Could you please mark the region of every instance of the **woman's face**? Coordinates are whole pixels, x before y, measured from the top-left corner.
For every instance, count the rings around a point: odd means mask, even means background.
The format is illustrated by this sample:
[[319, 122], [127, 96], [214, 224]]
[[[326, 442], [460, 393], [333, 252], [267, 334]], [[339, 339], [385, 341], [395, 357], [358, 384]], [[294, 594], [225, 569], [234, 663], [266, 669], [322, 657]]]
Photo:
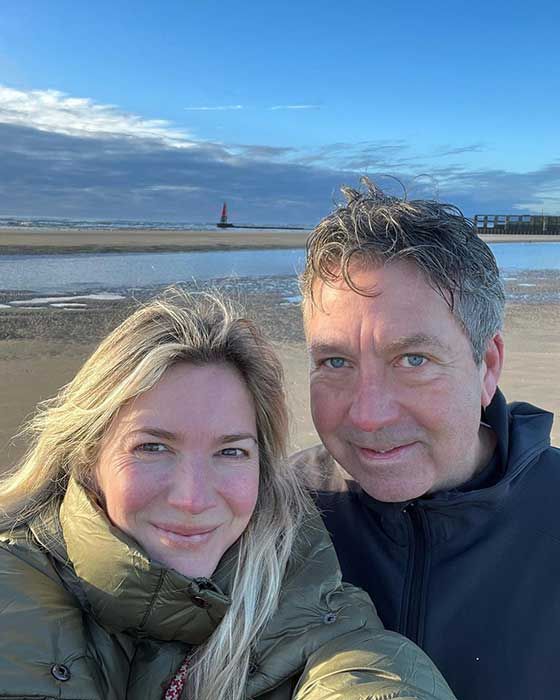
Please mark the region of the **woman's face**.
[[113, 524], [135, 539], [151, 558], [189, 577], [210, 577], [215, 570], [223, 554], [239, 537], [247, 526], [256, 505], [259, 479], [259, 459], [255, 410], [252, 398], [243, 380], [235, 369], [225, 364], [196, 365], [181, 363], [171, 367], [154, 387], [122, 408], [104, 439], [96, 469], [97, 481], [104, 496], [107, 515]]

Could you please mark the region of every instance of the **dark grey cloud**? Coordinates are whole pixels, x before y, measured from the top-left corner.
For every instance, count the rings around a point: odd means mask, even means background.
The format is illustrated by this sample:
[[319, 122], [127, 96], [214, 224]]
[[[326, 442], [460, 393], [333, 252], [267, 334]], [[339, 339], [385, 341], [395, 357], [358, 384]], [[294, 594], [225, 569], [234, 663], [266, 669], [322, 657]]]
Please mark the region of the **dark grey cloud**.
[[312, 223], [329, 208], [329, 198], [334, 188], [347, 178], [343, 173], [299, 164], [275, 162], [235, 155], [222, 146], [211, 144], [198, 144], [183, 148], [169, 147], [156, 140], [115, 137], [84, 138], [51, 133], [27, 127], [0, 124], [0, 215], [44, 216], [90, 218], [146, 218], [159, 220], [212, 221], [217, 219], [222, 200], [228, 199], [231, 213], [237, 221], [261, 223]]
[[275, 159], [280, 158], [284, 159], [288, 156], [294, 156], [298, 153], [298, 149], [291, 147], [280, 147], [265, 145], [239, 144], [232, 147], [236, 150], [235, 151], [247, 158], [263, 159]]
[[298, 162], [326, 167], [331, 167], [336, 164], [336, 167], [348, 170], [358, 170], [363, 172], [370, 168], [393, 168], [407, 166], [418, 159], [408, 154], [409, 146], [404, 140], [396, 139], [353, 143], [345, 142], [338, 142], [324, 145], [318, 148], [306, 150], [298, 155]]
[[478, 153], [487, 150], [486, 144], [478, 142], [480, 143], [476, 143], [458, 147], [446, 146], [441, 147], [435, 150], [433, 154], [434, 157], [445, 157], [453, 155], [462, 155], [468, 153]]
[[[0, 124], [0, 216], [35, 216], [211, 222], [217, 219], [222, 201], [227, 199], [233, 221], [249, 223], [312, 224], [329, 211], [341, 183], [357, 184], [362, 173], [378, 179], [392, 191], [398, 191], [384, 176], [391, 173], [401, 179], [411, 197], [430, 196], [458, 204], [467, 214], [511, 212], [546, 209], [551, 212], [560, 210], [560, 161], [552, 161], [539, 169], [523, 173], [495, 170], [469, 169], [459, 163], [446, 163], [416, 153], [402, 140], [329, 144], [312, 152], [261, 145], [238, 145], [229, 147], [222, 144], [190, 142], [182, 147], [155, 137], [139, 137], [132, 134], [87, 136], [58, 133], [18, 124]], [[447, 154], [455, 156], [483, 146], [474, 144], [456, 149], [447, 148]]]
[[497, 213], [538, 212], [542, 209], [549, 213], [560, 212], [560, 162], [556, 160], [538, 169], [521, 173], [510, 172], [502, 169], [474, 170], [462, 170], [456, 166], [450, 170], [442, 169], [437, 175], [441, 182], [442, 197], [454, 198], [467, 213]]

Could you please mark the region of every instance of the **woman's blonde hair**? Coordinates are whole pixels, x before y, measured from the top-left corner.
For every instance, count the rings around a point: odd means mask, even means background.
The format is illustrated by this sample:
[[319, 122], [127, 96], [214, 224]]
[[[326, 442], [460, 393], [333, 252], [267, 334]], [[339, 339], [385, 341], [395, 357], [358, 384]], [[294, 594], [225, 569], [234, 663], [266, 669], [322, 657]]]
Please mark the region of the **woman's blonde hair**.
[[136, 311], [106, 338], [70, 383], [53, 399], [42, 404], [28, 428], [34, 437], [32, 446], [20, 465], [0, 482], [0, 530], [14, 527], [40, 514], [63, 497], [70, 475], [86, 486], [94, 487], [93, 472], [102, 440], [118, 411], [125, 403], [153, 387], [168, 368], [180, 362], [200, 364], [225, 363], [235, 368], [244, 379], [254, 402], [258, 435], [260, 463], [259, 495], [252, 519], [239, 541], [239, 554], [231, 592], [232, 603], [225, 617], [207, 643], [197, 650], [192, 660], [188, 695], [199, 700], [233, 700], [244, 696], [252, 648], [277, 606], [282, 581], [297, 529], [307, 509], [307, 501], [295, 473], [287, 464], [288, 415], [285, 397], [282, 367], [274, 351], [257, 327], [217, 294], [187, 294], [178, 290], [171, 291]]

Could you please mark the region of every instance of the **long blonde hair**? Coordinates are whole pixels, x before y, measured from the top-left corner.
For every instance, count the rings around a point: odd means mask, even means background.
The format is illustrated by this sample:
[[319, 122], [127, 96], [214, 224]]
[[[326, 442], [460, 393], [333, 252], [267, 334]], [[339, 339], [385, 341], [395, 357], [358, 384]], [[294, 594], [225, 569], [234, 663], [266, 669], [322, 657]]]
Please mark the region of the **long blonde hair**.
[[288, 420], [282, 367], [274, 351], [257, 327], [216, 294], [189, 295], [178, 290], [172, 290], [134, 313], [106, 338], [70, 383], [53, 399], [43, 403], [28, 428], [34, 437], [31, 447], [19, 466], [9, 475], [0, 480], [0, 530], [14, 527], [41, 513], [63, 497], [70, 475], [86, 486], [93, 486], [93, 471], [102, 439], [120, 408], [128, 401], [152, 388], [168, 368], [179, 362], [206, 363], [228, 363], [239, 371], [246, 383], [255, 405], [260, 457], [260, 480], [257, 504], [250, 523], [240, 539], [238, 560], [231, 591], [231, 607], [208, 641], [195, 652], [189, 682], [189, 696], [202, 700], [237, 700], [244, 696], [252, 648], [277, 606], [282, 581], [298, 527], [307, 510], [307, 499], [294, 472], [286, 463]]

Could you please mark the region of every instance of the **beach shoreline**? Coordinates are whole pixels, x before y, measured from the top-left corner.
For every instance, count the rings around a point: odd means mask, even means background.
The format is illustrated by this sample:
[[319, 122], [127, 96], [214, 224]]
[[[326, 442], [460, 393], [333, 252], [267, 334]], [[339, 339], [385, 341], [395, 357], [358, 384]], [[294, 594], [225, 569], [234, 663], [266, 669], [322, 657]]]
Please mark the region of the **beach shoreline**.
[[[0, 227], [0, 255], [91, 253], [179, 252], [257, 249], [279, 249], [304, 248], [310, 231], [296, 231], [288, 229], [268, 230], [264, 229], [186, 230], [154, 229], [57, 229], [25, 227], [21, 229]], [[560, 235], [505, 235], [482, 235], [483, 240], [492, 243], [521, 242], [560, 242]]]

